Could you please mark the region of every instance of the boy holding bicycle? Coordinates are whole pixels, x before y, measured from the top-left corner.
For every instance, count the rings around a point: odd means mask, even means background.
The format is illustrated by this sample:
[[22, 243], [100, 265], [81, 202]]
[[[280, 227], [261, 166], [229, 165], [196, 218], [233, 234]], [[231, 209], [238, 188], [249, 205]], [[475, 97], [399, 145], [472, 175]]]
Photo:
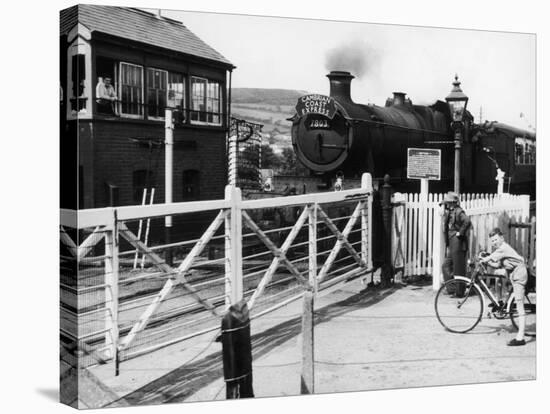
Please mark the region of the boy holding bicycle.
[[512, 285], [518, 313], [518, 331], [516, 337], [507, 343], [508, 346], [520, 346], [525, 345], [524, 335], [525, 333], [525, 319], [524, 298], [528, 275], [524, 260], [511, 246], [504, 241], [503, 233], [499, 228], [495, 228], [489, 234], [491, 246], [493, 250], [491, 254], [485, 257], [480, 259], [481, 262], [486, 263], [490, 266], [499, 269], [501, 274], [508, 275]]

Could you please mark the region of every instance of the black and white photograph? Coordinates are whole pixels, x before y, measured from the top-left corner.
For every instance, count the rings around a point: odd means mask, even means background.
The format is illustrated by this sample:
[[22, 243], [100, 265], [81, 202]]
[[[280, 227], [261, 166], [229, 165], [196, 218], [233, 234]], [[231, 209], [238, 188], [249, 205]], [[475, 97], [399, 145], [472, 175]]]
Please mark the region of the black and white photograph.
[[[50, 41], [47, 113], [52, 129], [40, 128], [40, 133], [54, 144], [48, 167], [59, 173], [34, 196], [33, 209], [40, 210], [38, 197], [54, 185], [52, 218], [47, 263], [32, 256], [43, 249], [38, 231], [25, 230], [34, 247], [25, 250], [26, 262], [54, 287], [58, 296], [47, 302], [56, 320], [34, 331], [41, 310], [32, 312], [30, 348], [60, 368], [47, 376], [57, 378], [57, 385], [34, 387], [52, 410], [151, 408], [250, 410], [310, 410], [358, 409], [399, 407], [415, 412], [470, 410], [481, 398], [483, 410], [528, 407], [540, 397], [542, 345], [541, 286], [538, 231], [544, 218], [544, 187], [537, 189], [538, 167], [545, 162], [537, 139], [541, 133], [540, 22], [530, 28], [522, 11], [516, 26], [492, 24], [500, 14], [479, 8], [488, 19], [465, 19], [476, 12], [475, 5], [448, 4], [448, 9], [431, 10], [432, 1], [408, 18], [404, 8], [386, 11], [386, 20], [370, 12], [370, 3], [345, 14], [325, 10], [347, 8], [347, 3], [252, 7], [191, 4], [187, 2], [90, 2], [81, 5], [62, 2], [48, 6], [48, 16], [57, 17]], [[58, 353], [40, 352], [41, 329], [57, 342], [44, 348]], [[33, 128], [29, 117], [18, 128]]]

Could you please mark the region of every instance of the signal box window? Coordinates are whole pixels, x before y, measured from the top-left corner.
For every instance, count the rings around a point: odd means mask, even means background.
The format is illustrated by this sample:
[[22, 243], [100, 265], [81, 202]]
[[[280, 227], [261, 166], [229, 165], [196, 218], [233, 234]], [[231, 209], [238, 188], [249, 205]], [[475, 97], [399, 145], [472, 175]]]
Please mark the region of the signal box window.
[[147, 113], [149, 118], [163, 118], [166, 106], [167, 92], [167, 72], [162, 70], [147, 68]]
[[85, 54], [78, 54], [71, 57], [72, 61], [71, 64], [72, 74], [71, 72], [72, 87], [70, 103], [71, 103], [71, 110], [78, 112], [86, 110], [86, 103], [87, 99], [85, 87]]
[[213, 125], [221, 125], [221, 89], [219, 83], [204, 78], [192, 77], [191, 81], [192, 95], [191, 122], [199, 124], [202, 123]]
[[165, 115], [165, 109], [169, 108], [175, 111], [179, 111], [179, 116], [178, 120], [181, 122], [185, 119], [184, 108], [184, 99], [185, 89], [184, 78], [182, 74], [168, 72], [163, 70], [147, 68], [147, 110], [148, 118], [153, 119], [164, 119]]
[[120, 105], [120, 111], [121, 115], [129, 117], [140, 118], [143, 116], [143, 67], [136, 65], [120, 62], [120, 96], [121, 100]]
[[200, 172], [197, 170], [184, 170], [182, 179], [183, 189], [183, 200], [185, 201], [198, 200], [200, 197]]
[[168, 87], [167, 106], [172, 109], [180, 111], [181, 116], [180, 121], [184, 121], [186, 119], [186, 115], [184, 111], [185, 105], [185, 86], [184, 79], [183, 75], [175, 73], [168, 73]]

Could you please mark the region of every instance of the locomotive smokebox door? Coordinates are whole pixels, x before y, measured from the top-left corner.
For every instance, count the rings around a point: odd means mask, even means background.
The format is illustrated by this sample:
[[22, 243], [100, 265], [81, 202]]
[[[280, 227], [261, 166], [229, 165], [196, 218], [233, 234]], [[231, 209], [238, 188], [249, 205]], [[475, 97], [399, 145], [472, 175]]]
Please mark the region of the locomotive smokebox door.
[[322, 95], [308, 95], [300, 98], [296, 106], [297, 116], [293, 117], [292, 136], [293, 142], [297, 155], [302, 163], [312, 170], [319, 171], [320, 168], [327, 171], [331, 171], [339, 166], [346, 160], [351, 142], [351, 133], [346, 120], [337, 109], [333, 98]]

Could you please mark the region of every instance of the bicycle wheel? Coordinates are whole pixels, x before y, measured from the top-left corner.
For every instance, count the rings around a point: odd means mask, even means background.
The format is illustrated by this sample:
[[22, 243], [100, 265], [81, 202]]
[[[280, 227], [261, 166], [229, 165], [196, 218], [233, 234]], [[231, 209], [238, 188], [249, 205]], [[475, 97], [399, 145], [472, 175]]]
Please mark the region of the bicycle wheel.
[[[441, 286], [435, 298], [435, 309], [437, 318], [444, 328], [451, 332], [458, 333], [465, 333], [473, 329], [481, 321], [483, 310], [483, 306], [482, 293], [477, 286], [463, 280], [451, 279]], [[455, 292], [461, 293], [461, 297], [457, 296]]]
[[[536, 293], [529, 293], [524, 296], [525, 319], [525, 336], [536, 336]], [[508, 310], [512, 324], [515, 330], [518, 330], [518, 315], [515, 298], [514, 299], [513, 295], [511, 301], [509, 301]]]

